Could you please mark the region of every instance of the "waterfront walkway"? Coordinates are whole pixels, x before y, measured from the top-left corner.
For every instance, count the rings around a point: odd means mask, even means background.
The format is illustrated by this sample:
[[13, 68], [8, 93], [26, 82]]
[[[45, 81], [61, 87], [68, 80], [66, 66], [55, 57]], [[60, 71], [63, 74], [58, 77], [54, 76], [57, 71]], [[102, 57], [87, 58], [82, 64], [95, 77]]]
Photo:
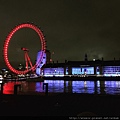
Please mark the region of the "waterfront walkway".
[[72, 80], [77, 81], [75, 80], [80, 81], [78, 80], [82, 81], [84, 80], [87, 81], [99, 81], [97, 80], [104, 81], [112, 81], [110, 80], [115, 81], [120, 81], [120, 76], [101, 76], [91, 75], [87, 76], [75, 75], [67, 75], [65, 76], [61, 76], [63, 77], [58, 76], [48, 77], [43, 77], [44, 80], [65, 80], [69, 81]]
[[120, 96], [114, 95], [108, 95], [82, 94], [65, 93], [61, 93], [51, 94], [45, 95], [44, 93], [41, 95], [7, 95], [1, 94], [0, 97], [0, 115], [3, 116], [79, 116], [77, 115], [82, 116], [82, 113], [86, 113], [90, 114], [87, 116], [120, 116]]

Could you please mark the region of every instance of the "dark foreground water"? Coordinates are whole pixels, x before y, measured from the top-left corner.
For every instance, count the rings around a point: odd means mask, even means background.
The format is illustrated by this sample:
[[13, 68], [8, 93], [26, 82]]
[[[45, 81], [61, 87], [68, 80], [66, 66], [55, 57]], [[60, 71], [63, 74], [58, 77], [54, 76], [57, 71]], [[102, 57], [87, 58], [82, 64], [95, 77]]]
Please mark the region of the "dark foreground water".
[[43, 83], [48, 83], [48, 92], [51, 93], [80, 93], [97, 94], [105, 94], [116, 95], [120, 95], [120, 81], [96, 81], [98, 82], [90, 81], [73, 81], [57, 80], [44, 80], [44, 82], [33, 82], [19, 81], [21, 82], [10, 81], [6, 82], [3, 87], [3, 94], [13, 94], [14, 92], [14, 85], [17, 84], [21, 84], [21, 88], [22, 89], [18, 90], [18, 94], [40, 94], [45, 92], [46, 86], [44, 86], [45, 88], [43, 91]]

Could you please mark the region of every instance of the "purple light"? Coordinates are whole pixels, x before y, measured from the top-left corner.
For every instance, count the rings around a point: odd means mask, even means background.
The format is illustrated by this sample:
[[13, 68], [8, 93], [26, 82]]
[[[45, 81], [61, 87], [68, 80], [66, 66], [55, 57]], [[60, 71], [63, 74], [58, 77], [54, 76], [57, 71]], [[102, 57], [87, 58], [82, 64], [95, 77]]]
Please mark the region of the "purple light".
[[44, 76], [64, 76], [64, 68], [44, 68]]
[[120, 66], [104, 66], [103, 69], [103, 75], [106, 76], [120, 76]]
[[80, 67], [82, 68], [75, 67], [77, 68], [72, 68], [72, 74], [86, 74], [84, 73], [89, 74], [94, 74], [94, 67]]
[[[37, 63], [36, 74], [39, 75], [43, 75], [42, 70], [41, 71], [42, 66], [46, 64], [46, 53], [43, 51], [39, 51], [37, 54], [37, 58], [36, 65]], [[42, 56], [41, 61], [40, 60], [41, 54]], [[43, 54], [44, 55], [42, 55], [42, 54]]]

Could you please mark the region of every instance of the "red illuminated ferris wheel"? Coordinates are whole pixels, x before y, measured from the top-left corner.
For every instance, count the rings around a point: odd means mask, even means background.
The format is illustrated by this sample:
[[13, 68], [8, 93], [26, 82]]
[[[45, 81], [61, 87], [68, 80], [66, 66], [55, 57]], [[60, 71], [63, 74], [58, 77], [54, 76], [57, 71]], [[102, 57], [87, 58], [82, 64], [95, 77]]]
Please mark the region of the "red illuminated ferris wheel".
[[[21, 24], [15, 27], [10, 33], [7, 37], [4, 43], [3, 52], [3, 54], [4, 60], [8, 68], [13, 72], [17, 74], [25, 74], [31, 71], [35, 71], [35, 70], [38, 65], [42, 60], [43, 58], [43, 54], [46, 50], [46, 42], [43, 34], [39, 28], [33, 24], [27, 23], [23, 24]], [[8, 57], [8, 49], [10, 41], [15, 32], [16, 32], [22, 28], [28, 28], [32, 29], [38, 34], [41, 44], [41, 51], [42, 51], [39, 58], [38, 62], [36, 62], [33, 66], [29, 56], [28, 55], [28, 49], [26, 48], [21, 48], [24, 52], [26, 65], [26, 69], [22, 71], [20, 70], [15, 69], [10, 63]], [[30, 64], [30, 68], [28, 68], [28, 64]]]

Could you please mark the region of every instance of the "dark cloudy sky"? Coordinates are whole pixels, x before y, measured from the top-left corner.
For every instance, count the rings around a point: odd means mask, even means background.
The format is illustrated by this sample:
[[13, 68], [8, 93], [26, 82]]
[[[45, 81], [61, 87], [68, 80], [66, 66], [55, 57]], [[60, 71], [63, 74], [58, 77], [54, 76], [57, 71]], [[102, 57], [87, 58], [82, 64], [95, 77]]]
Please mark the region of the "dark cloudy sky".
[[[35, 25], [39, 26], [45, 35], [45, 39], [47, 40], [47, 48], [52, 52], [56, 53], [52, 56], [54, 61], [59, 61], [64, 62], [65, 59], [70, 60], [84, 60], [84, 54], [87, 53], [88, 55], [88, 59], [91, 60], [94, 58], [101, 59], [103, 56], [105, 60], [110, 60], [114, 58], [119, 59], [120, 57], [120, 0], [0, 0], [0, 57], [0, 61], [3, 62], [2, 52], [4, 41], [9, 32], [17, 25], [23, 23], [29, 22], [33, 22]], [[29, 54], [32, 60], [36, 59], [36, 53], [41, 47], [37, 34], [33, 31], [29, 29], [22, 29], [16, 33], [11, 40], [9, 48], [9, 57], [10, 61], [21, 61], [23, 58], [23, 51], [20, 50], [21, 47], [28, 47], [30, 50]]]

